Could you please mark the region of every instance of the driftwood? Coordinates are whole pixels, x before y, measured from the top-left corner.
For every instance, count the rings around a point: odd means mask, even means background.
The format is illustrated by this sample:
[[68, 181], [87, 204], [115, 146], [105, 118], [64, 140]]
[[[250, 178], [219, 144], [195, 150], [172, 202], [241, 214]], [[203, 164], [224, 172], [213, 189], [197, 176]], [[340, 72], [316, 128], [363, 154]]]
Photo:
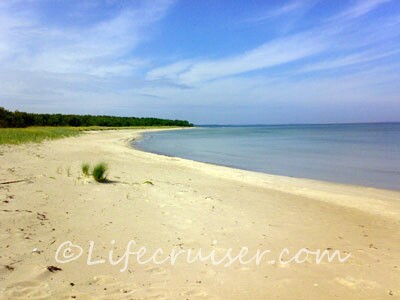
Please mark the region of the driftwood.
[[21, 182], [27, 181], [30, 179], [25, 179], [21, 180], [16, 180], [12, 181], [0, 182], [1, 185], [6, 184], [16, 183]]

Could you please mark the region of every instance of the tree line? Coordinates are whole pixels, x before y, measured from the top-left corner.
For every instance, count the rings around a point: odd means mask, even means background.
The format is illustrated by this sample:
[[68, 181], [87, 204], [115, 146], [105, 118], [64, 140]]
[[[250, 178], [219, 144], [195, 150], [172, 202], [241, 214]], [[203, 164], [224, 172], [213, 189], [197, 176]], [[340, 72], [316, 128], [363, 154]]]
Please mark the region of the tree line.
[[85, 115], [63, 114], [44, 114], [30, 113], [15, 111], [16, 112], [9, 111], [2, 107], [0, 107], [0, 127], [19, 128], [34, 126], [71, 126], [75, 127], [86, 126], [124, 127], [135, 126], [175, 126], [190, 127], [194, 125], [185, 120], [174, 120], [153, 118], [122, 117], [99, 115]]

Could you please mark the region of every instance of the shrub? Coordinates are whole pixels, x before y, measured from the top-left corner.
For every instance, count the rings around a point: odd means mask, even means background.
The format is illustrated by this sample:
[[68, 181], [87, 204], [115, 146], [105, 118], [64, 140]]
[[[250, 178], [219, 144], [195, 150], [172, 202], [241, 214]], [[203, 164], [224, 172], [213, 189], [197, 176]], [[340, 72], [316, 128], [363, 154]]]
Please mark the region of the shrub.
[[106, 164], [102, 162], [101, 162], [94, 167], [92, 173], [93, 177], [97, 182], [101, 182], [102, 183], [107, 182], [107, 174], [108, 168]]
[[88, 163], [83, 163], [81, 167], [82, 171], [85, 176], [89, 176], [90, 174], [90, 164]]

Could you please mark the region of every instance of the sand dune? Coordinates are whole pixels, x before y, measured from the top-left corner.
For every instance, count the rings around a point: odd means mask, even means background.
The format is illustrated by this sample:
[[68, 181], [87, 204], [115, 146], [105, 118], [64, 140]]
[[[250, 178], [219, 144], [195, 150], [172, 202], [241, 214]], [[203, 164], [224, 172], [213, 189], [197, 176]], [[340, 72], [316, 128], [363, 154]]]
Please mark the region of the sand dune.
[[[141, 132], [132, 130], [87, 133], [78, 137], [35, 144], [0, 147], [0, 182], [24, 180], [0, 185], [0, 299], [353, 299], [400, 299], [400, 193], [397, 192], [261, 174], [142, 152], [129, 147], [129, 142]], [[271, 251], [259, 265], [234, 263], [227, 267], [199, 261], [189, 264], [184, 259], [177, 259], [176, 264], [139, 264], [132, 255], [126, 270], [122, 272], [123, 262], [113, 265], [107, 260], [110, 250], [114, 260], [123, 257], [127, 243], [132, 240], [136, 242], [135, 251], [144, 246], [150, 254], [160, 247], [168, 254], [173, 250], [213, 252], [221, 257], [231, 248], [233, 253], [238, 253], [242, 247], [248, 247], [250, 253], [256, 253], [257, 249]], [[279, 255], [285, 247], [293, 254], [300, 249], [338, 251], [343, 255], [352, 254], [343, 264], [337, 261], [316, 263], [310, 255], [304, 263], [283, 264], [278, 261]], [[108, 162], [110, 183], [101, 184], [83, 176], [80, 167], [83, 162], [95, 163], [101, 161]], [[60, 245], [68, 241], [82, 248], [82, 257], [67, 263], [56, 262], [55, 255]], [[92, 260], [105, 259], [104, 264], [86, 265], [90, 242], [93, 241]]]

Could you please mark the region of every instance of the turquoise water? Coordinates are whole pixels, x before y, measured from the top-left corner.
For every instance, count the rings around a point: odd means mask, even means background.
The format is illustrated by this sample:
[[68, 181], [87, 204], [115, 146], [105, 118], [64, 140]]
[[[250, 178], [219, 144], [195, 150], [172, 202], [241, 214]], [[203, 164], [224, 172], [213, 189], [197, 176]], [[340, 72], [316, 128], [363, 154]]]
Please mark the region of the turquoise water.
[[235, 127], [203, 127], [186, 130], [182, 130], [146, 133], [143, 138], [135, 143], [135, 147], [146, 151], [249, 170], [271, 174], [313, 179], [381, 188], [400, 190], [400, 123], [380, 124], [305, 125], [259, 126]]

